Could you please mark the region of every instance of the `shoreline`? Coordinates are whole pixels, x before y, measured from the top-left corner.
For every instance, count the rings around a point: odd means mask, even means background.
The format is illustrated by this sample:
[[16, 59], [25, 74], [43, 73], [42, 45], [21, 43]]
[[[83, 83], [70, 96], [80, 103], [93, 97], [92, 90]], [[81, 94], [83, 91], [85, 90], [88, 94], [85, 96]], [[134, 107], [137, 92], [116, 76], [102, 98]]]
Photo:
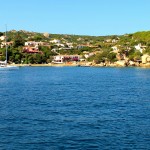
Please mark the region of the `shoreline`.
[[26, 67], [110, 67], [114, 68], [112, 67], [116, 68], [115, 67], [119, 68], [123, 68], [128, 67], [126, 68], [131, 67], [147, 68], [150, 68], [150, 63], [148, 64], [140, 64], [137, 66], [128, 66], [114, 65], [106, 65], [106, 66], [98, 64], [94, 65], [79, 64], [64, 63], [62, 64], [53, 64], [49, 63], [51, 64], [10, 64], [11, 66]]

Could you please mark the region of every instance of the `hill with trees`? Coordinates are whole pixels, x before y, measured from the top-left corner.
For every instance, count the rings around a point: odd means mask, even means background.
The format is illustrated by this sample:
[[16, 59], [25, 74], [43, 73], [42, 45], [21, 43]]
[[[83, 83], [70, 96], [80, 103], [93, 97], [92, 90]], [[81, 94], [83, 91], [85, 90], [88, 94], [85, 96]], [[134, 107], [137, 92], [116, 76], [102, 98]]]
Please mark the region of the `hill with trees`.
[[[6, 42], [7, 40], [8, 52], [8, 63], [25, 64], [40, 64], [51, 63], [53, 60], [53, 56], [60, 55], [80, 55], [81, 59], [86, 61], [96, 63], [94, 64], [106, 63], [108, 64], [123, 60], [127, 63], [131, 61], [140, 63], [142, 56], [146, 54], [150, 56], [150, 31], [136, 32], [136, 33], [121, 35], [99, 36], [72, 35], [42, 33], [30, 32], [22, 30], [19, 31], [13, 30], [7, 32], [7, 39], [4, 39], [6, 33], [0, 32], [0, 60], [5, 60], [5, 54]], [[26, 43], [33, 43], [30, 45], [26, 45]], [[33, 45], [34, 42], [37, 45]], [[25, 50], [25, 48], [28, 49], [29, 50]]]

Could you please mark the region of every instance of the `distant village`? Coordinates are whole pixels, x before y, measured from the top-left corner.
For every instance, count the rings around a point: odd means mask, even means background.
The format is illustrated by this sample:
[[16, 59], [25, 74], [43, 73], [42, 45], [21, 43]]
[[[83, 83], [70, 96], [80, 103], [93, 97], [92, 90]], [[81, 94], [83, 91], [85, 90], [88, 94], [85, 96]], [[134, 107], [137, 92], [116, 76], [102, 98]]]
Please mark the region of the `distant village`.
[[57, 65], [63, 64], [72, 65], [70, 64], [81, 66], [139, 66], [150, 67], [150, 32], [140, 32], [132, 34], [127, 34], [119, 36], [115, 35], [111, 36], [91, 36], [69, 35], [64, 35], [44, 33], [39, 33], [24, 31], [23, 30], [19, 31], [12, 30], [7, 33], [7, 39], [5, 33], [1, 32], [0, 35], [0, 60], [5, 60], [5, 51], [6, 45], [8, 48], [8, 63], [19, 64], [59, 64]]

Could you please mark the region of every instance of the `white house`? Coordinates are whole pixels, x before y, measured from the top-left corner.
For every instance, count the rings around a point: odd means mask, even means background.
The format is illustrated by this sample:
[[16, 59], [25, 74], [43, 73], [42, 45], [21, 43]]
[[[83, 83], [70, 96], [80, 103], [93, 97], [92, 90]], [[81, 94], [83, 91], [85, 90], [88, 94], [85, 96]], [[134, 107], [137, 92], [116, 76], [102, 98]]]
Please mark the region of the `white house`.
[[92, 53], [85, 51], [83, 52], [84, 54], [84, 56], [86, 59], [94, 55], [96, 53], [90, 52]]
[[134, 46], [136, 50], [140, 51], [142, 54], [144, 49], [145, 51], [146, 46], [142, 46], [140, 42], [139, 44]]
[[80, 60], [80, 56], [78, 55], [57, 55], [56, 57], [55, 55], [52, 62], [58, 64], [62, 63], [67, 62], [79, 61]]
[[118, 41], [119, 40], [113, 39], [112, 38], [112, 43], [117, 43]]
[[73, 43], [66, 43], [66, 44], [69, 48], [73, 48]]
[[57, 55], [56, 57], [55, 55], [52, 62], [55, 63], [59, 63], [57, 64], [62, 63], [63, 63], [64, 57], [63, 55]]
[[5, 40], [6, 37], [4, 36], [0, 36], [0, 40], [2, 41]]
[[112, 48], [114, 53], [117, 53], [119, 50], [117, 46], [112, 46], [114, 47], [110, 47]]
[[113, 41], [110, 39], [106, 39], [105, 42], [110, 43]]
[[[1, 42], [1, 43], [0, 47], [3, 48], [6, 46], [6, 42]], [[11, 41], [9, 42], [7, 42], [7, 46], [12, 46], [13, 44], [13, 42]]]
[[60, 43], [60, 40], [56, 39], [52, 40], [51, 39], [50, 43]]
[[25, 46], [30, 46], [38, 48], [39, 45], [43, 45], [43, 42], [39, 42], [31, 41], [27, 41], [26, 43], [25, 41]]
[[55, 46], [61, 47], [65, 47], [65, 45], [63, 44], [58, 43], [54, 45], [57, 45]]

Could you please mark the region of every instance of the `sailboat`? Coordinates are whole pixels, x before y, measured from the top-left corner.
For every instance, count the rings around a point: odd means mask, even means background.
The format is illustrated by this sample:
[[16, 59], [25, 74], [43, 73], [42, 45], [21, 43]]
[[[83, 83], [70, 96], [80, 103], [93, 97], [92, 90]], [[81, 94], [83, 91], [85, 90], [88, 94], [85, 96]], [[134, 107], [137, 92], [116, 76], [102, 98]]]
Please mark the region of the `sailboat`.
[[7, 58], [8, 60], [7, 50], [8, 46], [7, 45], [7, 28], [6, 26], [5, 36], [6, 50], [6, 60], [4, 61], [0, 61], [0, 70], [3, 69], [1, 70], [6, 69], [19, 69], [19, 67], [17, 66], [8, 65]]

